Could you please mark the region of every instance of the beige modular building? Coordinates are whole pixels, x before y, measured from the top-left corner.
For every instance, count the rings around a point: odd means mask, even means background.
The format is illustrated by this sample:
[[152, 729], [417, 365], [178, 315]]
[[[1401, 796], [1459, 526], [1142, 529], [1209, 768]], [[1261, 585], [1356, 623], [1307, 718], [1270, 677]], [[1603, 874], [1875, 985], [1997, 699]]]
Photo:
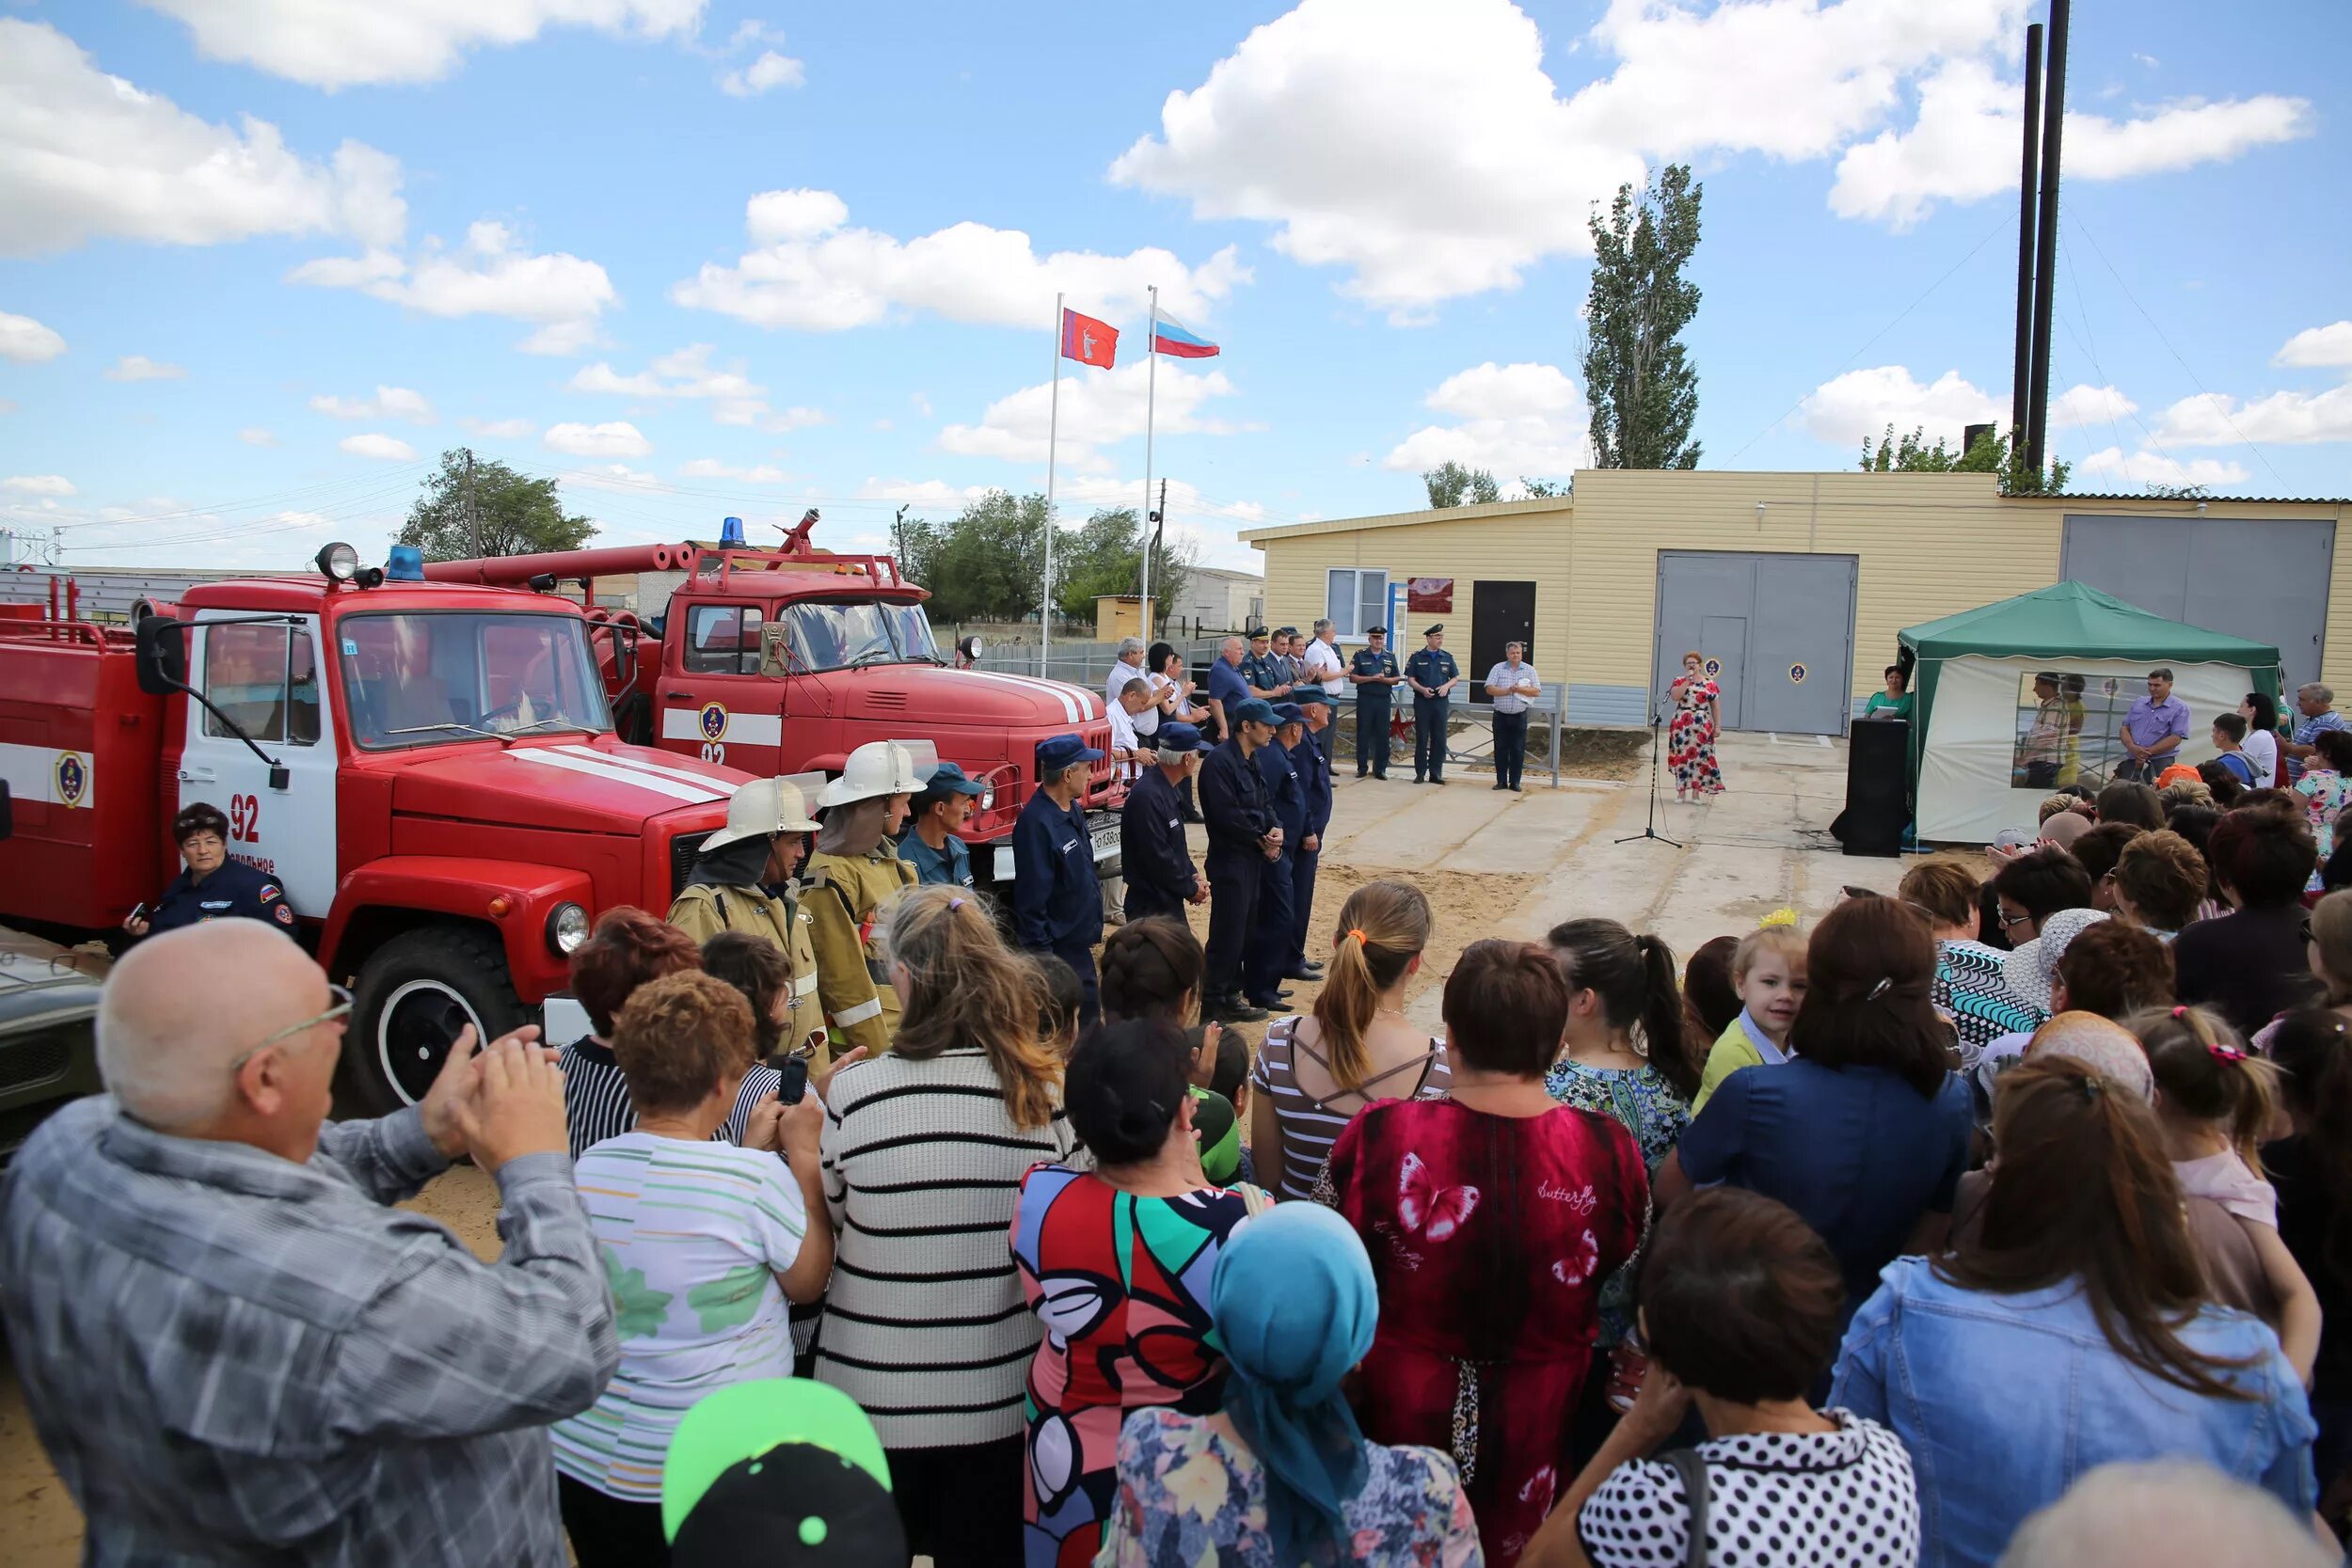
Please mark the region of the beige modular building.
[[1303, 626], [1327, 615], [1346, 649], [1384, 621], [1400, 659], [1421, 645], [1422, 629], [1440, 621], [1466, 673], [1481, 675], [1509, 639], [1523, 640], [1546, 682], [1564, 690], [1570, 723], [1642, 725], [1687, 651], [1702, 652], [1723, 687], [1726, 728], [1839, 735], [1896, 656], [1898, 629], [2073, 578], [2171, 619], [2278, 644], [2289, 683], [2317, 678], [2352, 690], [2352, 530], [2344, 529], [2347, 499], [2192, 499], [2111, 495], [2003, 498], [1992, 474], [1609, 470], [1578, 471], [1571, 499], [1540, 499], [1257, 529], [1241, 535], [1263, 553], [1267, 621]]

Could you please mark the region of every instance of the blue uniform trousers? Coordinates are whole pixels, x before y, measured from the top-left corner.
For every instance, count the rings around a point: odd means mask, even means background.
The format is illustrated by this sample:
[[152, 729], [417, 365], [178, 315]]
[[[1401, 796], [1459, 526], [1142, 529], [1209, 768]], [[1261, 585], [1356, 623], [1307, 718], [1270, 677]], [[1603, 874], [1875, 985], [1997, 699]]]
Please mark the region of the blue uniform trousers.
[[1262, 854], [1211, 844], [1205, 858], [1205, 871], [1210, 883], [1211, 911], [1206, 949], [1207, 989], [1210, 998], [1220, 999], [1240, 993], [1244, 954], [1249, 940], [1263, 875], [1271, 863]]
[[1278, 1007], [1282, 978], [1293, 966], [1295, 848], [1287, 847], [1278, 860], [1264, 863], [1247, 953], [1245, 996], [1256, 1006]]
[[1300, 850], [1295, 857], [1285, 856], [1285, 860], [1293, 863], [1291, 881], [1293, 912], [1290, 953], [1293, 966], [1305, 961], [1305, 949], [1310, 932], [1320, 850]]
[[1078, 976], [1082, 994], [1080, 1019], [1082, 1028], [1090, 1027], [1101, 1020], [1097, 972], [1090, 945], [1073, 942], [1060, 942], [1047, 949], [1067, 962]]
[[1442, 780], [1447, 750], [1447, 721], [1450, 705], [1447, 699], [1423, 697], [1416, 694], [1413, 700], [1416, 744], [1414, 768], [1417, 780], [1424, 776], [1432, 780]]
[[1359, 692], [1378, 689], [1382, 694], [1375, 699], [1359, 696], [1357, 705], [1357, 727], [1356, 743], [1358, 776], [1362, 779], [1368, 770], [1375, 777], [1385, 779], [1390, 759], [1392, 705], [1387, 688], [1359, 687]]

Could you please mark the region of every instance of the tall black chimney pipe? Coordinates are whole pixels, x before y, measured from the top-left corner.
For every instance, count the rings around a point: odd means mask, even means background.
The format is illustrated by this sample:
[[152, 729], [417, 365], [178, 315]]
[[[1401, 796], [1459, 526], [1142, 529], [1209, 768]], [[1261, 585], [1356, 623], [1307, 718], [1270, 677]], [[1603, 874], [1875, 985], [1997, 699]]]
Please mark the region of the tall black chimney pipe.
[[2019, 234], [2011, 416], [2009, 449], [2013, 455], [2024, 452], [2029, 418], [2035, 253], [2034, 232], [2038, 178], [2043, 26], [2036, 23], [2028, 27], [2025, 55], [2024, 115], [2019, 205]]
[[2052, 319], [2056, 268], [2066, 60], [2071, 0], [2051, 0], [2044, 103], [2031, 374], [2028, 465], [2038, 483], [2045, 468]]

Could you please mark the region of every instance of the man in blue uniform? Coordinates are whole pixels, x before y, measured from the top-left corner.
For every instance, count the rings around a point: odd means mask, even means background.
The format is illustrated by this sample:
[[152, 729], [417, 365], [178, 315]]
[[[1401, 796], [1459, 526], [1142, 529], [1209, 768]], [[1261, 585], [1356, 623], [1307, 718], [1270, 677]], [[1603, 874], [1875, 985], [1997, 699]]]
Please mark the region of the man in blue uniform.
[[251, 865], [226, 858], [230, 822], [215, 806], [197, 801], [183, 809], [172, 824], [173, 836], [184, 863], [184, 870], [170, 882], [149, 912], [125, 918], [122, 928], [135, 938], [221, 918], [244, 917], [274, 925], [291, 937], [297, 922], [278, 880]]
[[1185, 903], [1205, 904], [1210, 896], [1192, 862], [1182, 824], [1179, 789], [1198, 769], [1203, 745], [1198, 730], [1190, 723], [1164, 720], [1154, 740], [1154, 762], [1131, 787], [1121, 814], [1121, 858], [1127, 891], [1125, 911], [1130, 920], [1167, 915], [1183, 922]]
[[1424, 646], [1408, 658], [1404, 673], [1413, 691], [1413, 712], [1416, 736], [1415, 781], [1444, 784], [1443, 768], [1447, 752], [1447, 727], [1451, 691], [1461, 676], [1454, 657], [1443, 647], [1443, 625], [1431, 625], [1424, 634]]
[[1040, 742], [1036, 749], [1037, 788], [1020, 814], [1012, 836], [1014, 858], [1013, 912], [1017, 944], [1026, 950], [1053, 953], [1068, 963], [1081, 980], [1081, 1024], [1090, 1025], [1099, 1020], [1097, 979], [1091, 948], [1102, 939], [1104, 911], [1089, 829], [1075, 802], [1087, 784], [1088, 765], [1105, 756], [1074, 734], [1060, 734]]
[[1249, 653], [1241, 664], [1241, 673], [1251, 696], [1272, 703], [1286, 699], [1291, 689], [1281, 662], [1271, 649], [1272, 633], [1262, 626], [1249, 633]]
[[1256, 751], [1251, 759], [1265, 782], [1269, 801], [1281, 834], [1278, 856], [1265, 866], [1253, 920], [1245, 969], [1245, 998], [1251, 1006], [1275, 1009], [1287, 1000], [1280, 984], [1293, 969], [1294, 888], [1298, 847], [1305, 835], [1306, 801], [1290, 752], [1304, 731], [1303, 714], [1297, 704], [1274, 705], [1276, 728], [1273, 741]]
[[897, 845], [898, 857], [914, 867], [921, 883], [973, 887], [967, 846], [955, 832], [968, 820], [986, 786], [970, 779], [957, 763], [941, 761], [922, 790], [913, 798], [911, 826]]
[[1198, 791], [1209, 832], [1206, 869], [1212, 894], [1204, 1012], [1224, 1022], [1260, 1021], [1266, 1013], [1244, 1000], [1240, 992], [1244, 949], [1250, 934], [1262, 881], [1280, 851], [1280, 835], [1263, 778], [1251, 757], [1272, 739], [1275, 717], [1271, 705], [1252, 697], [1228, 708], [1232, 734], [1202, 762]]
[[1321, 977], [1324, 964], [1309, 957], [1307, 949], [1322, 839], [1333, 813], [1333, 788], [1330, 759], [1327, 748], [1331, 708], [1328, 699], [1315, 689], [1299, 705], [1306, 718], [1299, 742], [1291, 749], [1292, 763], [1299, 777], [1306, 804], [1304, 835], [1299, 842], [1293, 876], [1293, 918], [1291, 978], [1316, 979]]
[[1359, 780], [1368, 772], [1384, 781], [1390, 757], [1390, 737], [1393, 688], [1403, 680], [1395, 657], [1386, 647], [1386, 627], [1375, 626], [1367, 632], [1368, 645], [1352, 656], [1347, 678], [1355, 689], [1357, 711], [1357, 768]]

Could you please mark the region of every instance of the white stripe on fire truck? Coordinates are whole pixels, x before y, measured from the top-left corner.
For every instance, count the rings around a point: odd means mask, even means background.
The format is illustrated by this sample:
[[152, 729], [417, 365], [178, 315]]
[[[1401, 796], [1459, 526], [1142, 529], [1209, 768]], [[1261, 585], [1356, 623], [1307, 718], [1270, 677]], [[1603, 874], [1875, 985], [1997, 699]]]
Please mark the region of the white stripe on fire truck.
[[[728, 711], [725, 727], [719, 740], [726, 745], [779, 745], [781, 740], [781, 715]], [[670, 706], [663, 709], [661, 736], [664, 740], [697, 741], [707, 739], [701, 726], [701, 708], [689, 706]]]
[[1065, 683], [993, 671], [969, 670], [961, 673], [966, 675], [1010, 686], [1035, 693], [1049, 696], [1060, 703], [1066, 721], [1076, 723], [1094, 717], [1088, 695], [1083, 689]]
[[658, 775], [731, 795], [737, 785], [690, 770], [659, 763], [635, 754], [625, 754], [604, 752], [581, 745], [562, 745], [553, 749], [575, 755], [608, 763], [613, 766]]
[[603, 761], [569, 755], [553, 750], [536, 749], [513, 751], [504, 754], [520, 760], [556, 768], [630, 785], [693, 803], [707, 803], [728, 800], [727, 795], [707, 787], [692, 786], [611, 765]]

